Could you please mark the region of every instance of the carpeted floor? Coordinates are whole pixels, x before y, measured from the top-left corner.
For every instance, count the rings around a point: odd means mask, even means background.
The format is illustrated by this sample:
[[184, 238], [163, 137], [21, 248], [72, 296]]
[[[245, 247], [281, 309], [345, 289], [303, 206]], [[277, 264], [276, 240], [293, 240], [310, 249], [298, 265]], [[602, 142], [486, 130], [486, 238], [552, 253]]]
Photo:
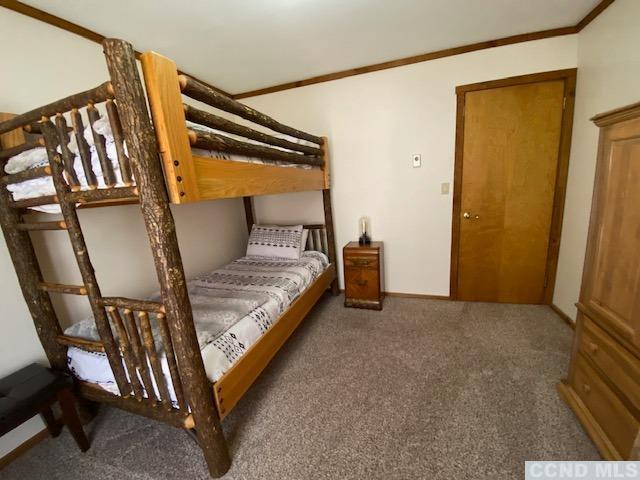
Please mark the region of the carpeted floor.
[[[234, 462], [225, 479], [488, 479], [523, 479], [524, 461], [537, 459], [596, 460], [599, 455], [568, 408], [560, 401], [554, 385], [566, 374], [573, 331], [547, 307], [507, 305], [387, 298], [382, 312], [342, 308], [342, 297], [325, 297], [318, 305], [223, 424]], [[208, 479], [198, 447], [184, 432], [120, 411], [105, 408], [87, 429], [93, 442], [90, 452], [81, 454], [66, 431], [59, 439], [47, 439], [0, 472], [0, 477], [8, 479]]]

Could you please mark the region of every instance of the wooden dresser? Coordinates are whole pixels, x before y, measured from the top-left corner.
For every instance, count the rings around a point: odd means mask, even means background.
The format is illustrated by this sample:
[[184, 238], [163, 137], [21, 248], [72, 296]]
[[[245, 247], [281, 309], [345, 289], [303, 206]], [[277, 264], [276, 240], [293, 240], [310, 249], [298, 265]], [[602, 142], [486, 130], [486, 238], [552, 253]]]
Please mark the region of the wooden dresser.
[[372, 242], [367, 245], [361, 245], [357, 242], [349, 242], [343, 250], [345, 293], [345, 306], [381, 310], [384, 296], [383, 271], [383, 242]]
[[575, 413], [605, 459], [610, 460], [640, 460], [640, 113], [640, 103], [597, 116], [592, 120], [601, 128], [594, 193], [588, 240], [573, 349], [568, 378], [559, 385], [560, 393]]

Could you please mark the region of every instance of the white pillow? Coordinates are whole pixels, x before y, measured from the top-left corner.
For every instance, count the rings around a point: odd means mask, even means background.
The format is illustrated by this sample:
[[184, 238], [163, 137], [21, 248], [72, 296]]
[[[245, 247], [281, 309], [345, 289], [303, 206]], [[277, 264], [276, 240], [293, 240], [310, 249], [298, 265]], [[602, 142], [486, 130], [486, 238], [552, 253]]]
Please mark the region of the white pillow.
[[249, 256], [254, 256], [275, 258], [300, 259], [303, 230], [303, 225], [289, 226], [266, 225], [268, 226], [253, 225], [249, 238], [246, 255]]

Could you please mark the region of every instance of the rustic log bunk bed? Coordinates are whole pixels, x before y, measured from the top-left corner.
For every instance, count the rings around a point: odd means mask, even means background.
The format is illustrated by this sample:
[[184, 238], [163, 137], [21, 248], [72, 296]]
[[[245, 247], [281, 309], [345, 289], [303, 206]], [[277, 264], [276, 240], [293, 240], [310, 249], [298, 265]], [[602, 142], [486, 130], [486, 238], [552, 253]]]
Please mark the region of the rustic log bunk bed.
[[[227, 415], [327, 288], [337, 295], [336, 257], [329, 183], [328, 140], [288, 127], [219, 93], [198, 81], [178, 73], [175, 62], [149, 51], [141, 56], [147, 95], [143, 90], [131, 44], [110, 38], [103, 44], [110, 80], [95, 88], [0, 122], [0, 166], [15, 155], [44, 144], [49, 164], [0, 178], [0, 207], [1, 225], [19, 282], [38, 334], [53, 369], [66, 370], [68, 347], [105, 354], [120, 394], [112, 394], [90, 382], [78, 381], [78, 393], [88, 400], [107, 403], [196, 433], [211, 475], [217, 477], [228, 471], [230, 460], [220, 422]], [[329, 266], [296, 298], [266, 332], [214, 384], [206, 377], [169, 202], [176, 204], [243, 196], [248, 229], [255, 223], [251, 196], [305, 190], [322, 190], [325, 218], [325, 225], [309, 225], [311, 242], [328, 256]], [[159, 302], [101, 295], [77, 215], [77, 208], [118, 205], [138, 202], [146, 225], [161, 291]], [[29, 233], [36, 230], [67, 230], [83, 280], [83, 285], [66, 285], [44, 281]], [[100, 341], [64, 335], [50, 300], [50, 293], [87, 295]], [[50, 176], [56, 194], [15, 200], [7, 187], [24, 181]], [[183, 95], [286, 136], [268, 134], [183, 103]], [[105, 139], [93, 126], [104, 110], [111, 128], [117, 159], [117, 176], [105, 150]], [[51, 204], [59, 206], [63, 221], [29, 221], [29, 209]], [[103, 178], [96, 178], [84, 133], [81, 110], [85, 108]], [[261, 159], [261, 164], [198, 154], [192, 147]], [[85, 180], [79, 181], [78, 169], [68, 145], [74, 137]], [[150, 318], [156, 323], [163, 345], [154, 342]], [[161, 349], [170, 374], [162, 373], [159, 358]], [[216, 130], [200, 129], [194, 123]], [[153, 124], [147, 109], [148, 100]]]

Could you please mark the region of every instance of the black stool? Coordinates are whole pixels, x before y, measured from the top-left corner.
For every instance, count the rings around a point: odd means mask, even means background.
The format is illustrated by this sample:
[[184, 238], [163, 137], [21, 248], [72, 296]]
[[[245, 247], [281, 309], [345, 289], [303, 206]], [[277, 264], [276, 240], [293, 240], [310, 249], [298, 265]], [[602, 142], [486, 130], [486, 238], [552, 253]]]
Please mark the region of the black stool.
[[37, 414], [41, 414], [52, 437], [57, 437], [60, 433], [63, 425], [56, 421], [50, 406], [58, 400], [62, 413], [62, 423], [68, 427], [80, 449], [84, 452], [89, 449], [89, 442], [83, 430], [75, 405], [75, 400], [72, 392], [73, 380], [68, 374], [53, 371], [37, 364], [33, 363], [6, 377], [0, 379], [0, 437], [12, 430]]

